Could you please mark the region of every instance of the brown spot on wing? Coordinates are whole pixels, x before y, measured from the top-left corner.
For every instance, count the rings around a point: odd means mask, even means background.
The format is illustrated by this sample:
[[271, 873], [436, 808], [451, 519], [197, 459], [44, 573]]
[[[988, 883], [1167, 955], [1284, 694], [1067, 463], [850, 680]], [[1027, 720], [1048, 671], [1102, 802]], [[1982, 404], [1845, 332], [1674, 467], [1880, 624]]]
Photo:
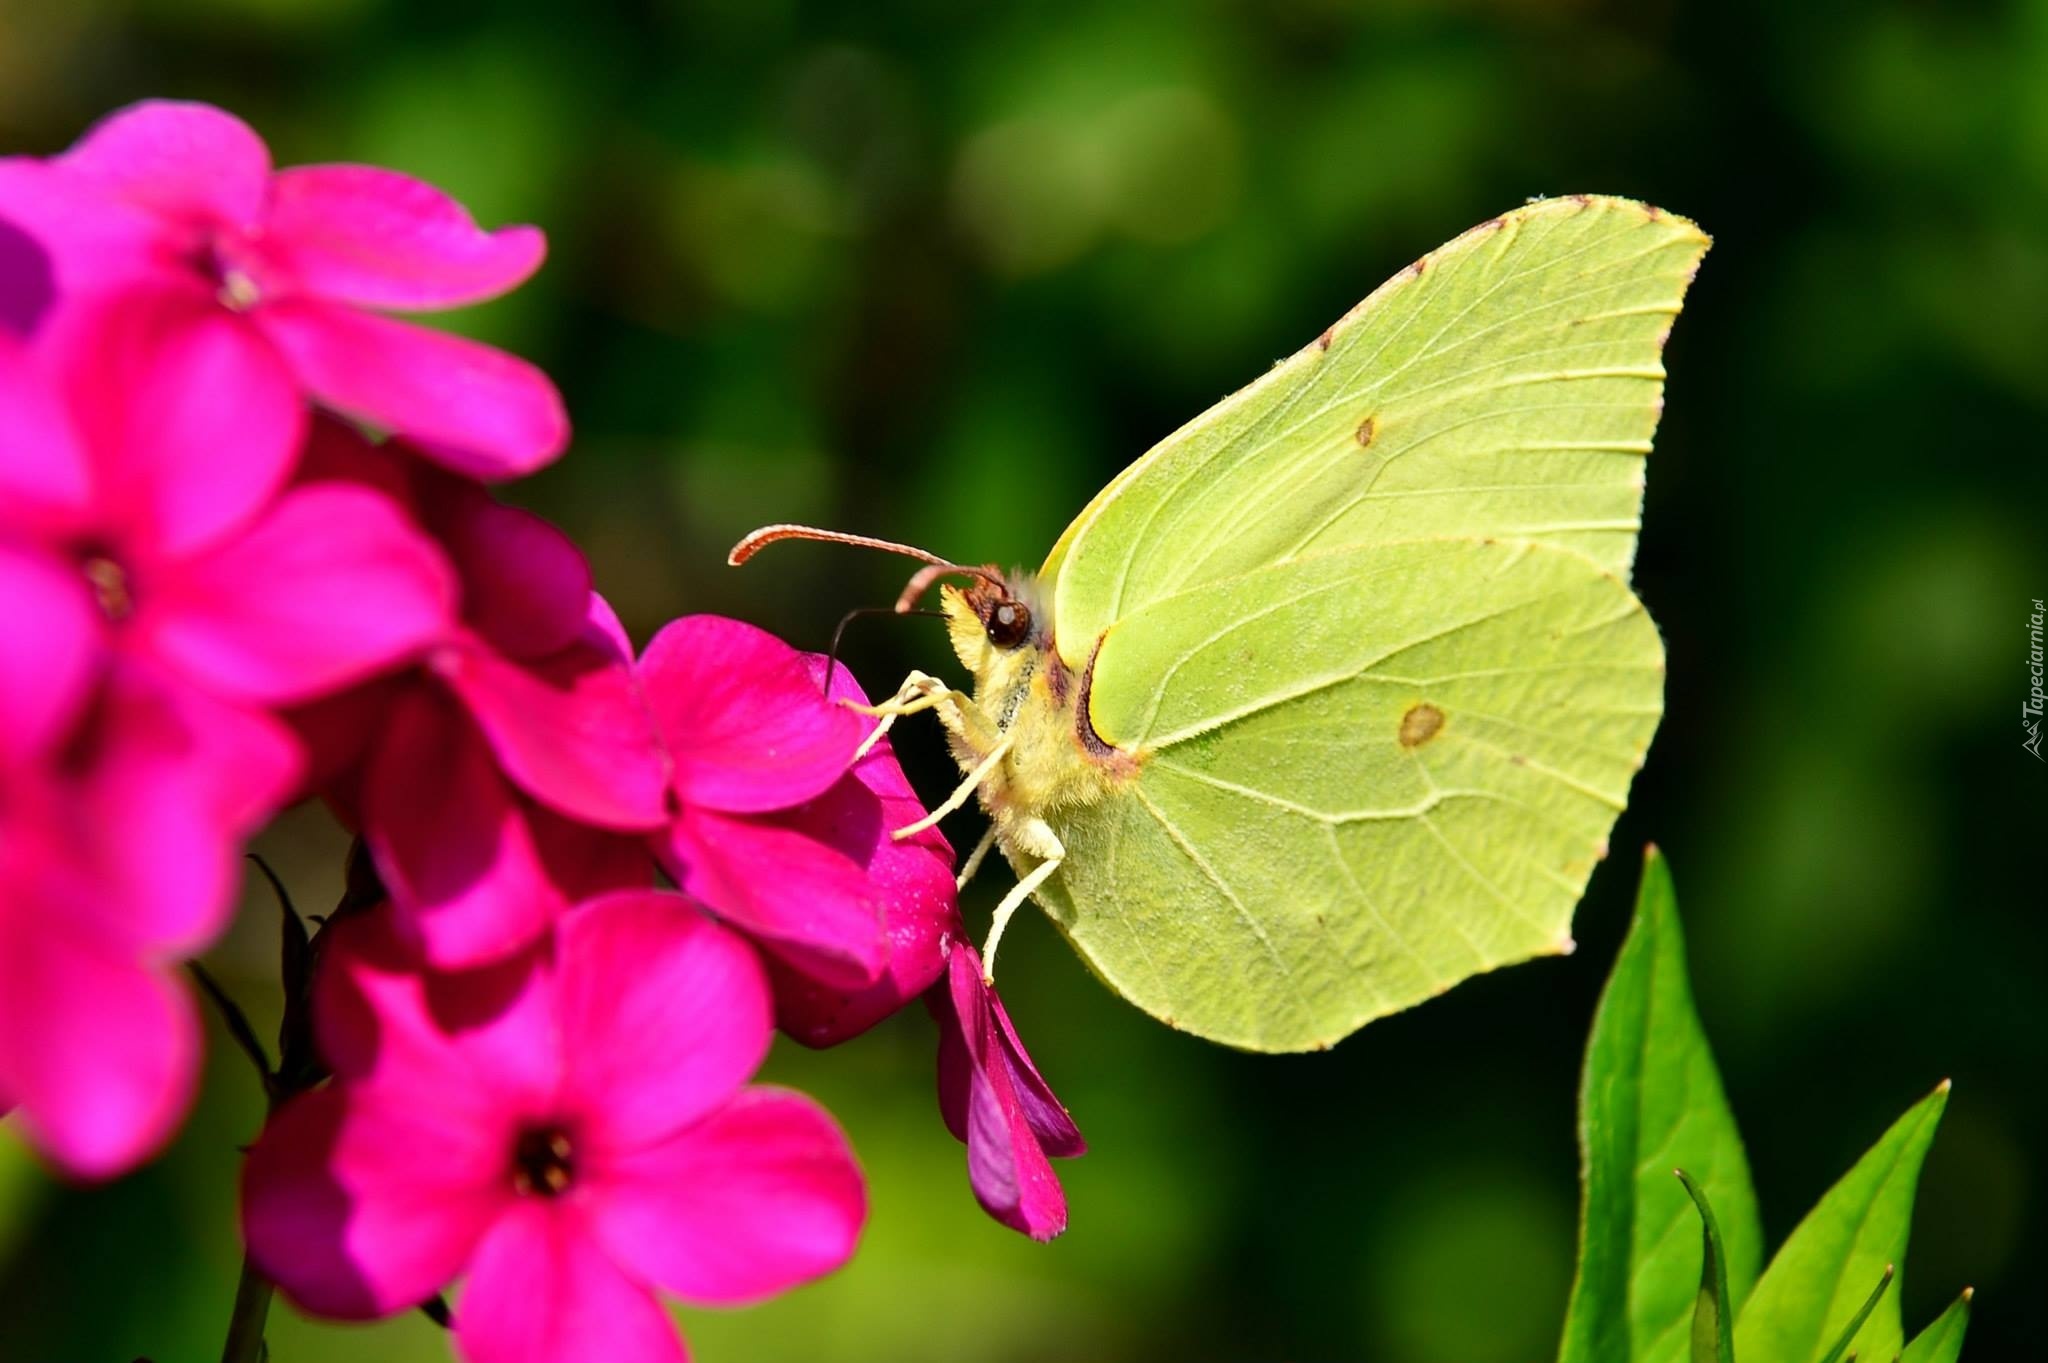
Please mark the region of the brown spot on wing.
[[1374, 415], [1369, 414], [1361, 421], [1355, 433], [1356, 440], [1362, 448], [1370, 447], [1377, 430], [1376, 419]]
[[1402, 716], [1397, 737], [1404, 748], [1415, 749], [1430, 741], [1442, 728], [1445, 722], [1445, 714], [1434, 705], [1424, 702], [1413, 706]]
[[1334, 325], [1330, 328], [1326, 328], [1318, 337], [1316, 343], [1319, 350], [1327, 351], [1333, 342]]

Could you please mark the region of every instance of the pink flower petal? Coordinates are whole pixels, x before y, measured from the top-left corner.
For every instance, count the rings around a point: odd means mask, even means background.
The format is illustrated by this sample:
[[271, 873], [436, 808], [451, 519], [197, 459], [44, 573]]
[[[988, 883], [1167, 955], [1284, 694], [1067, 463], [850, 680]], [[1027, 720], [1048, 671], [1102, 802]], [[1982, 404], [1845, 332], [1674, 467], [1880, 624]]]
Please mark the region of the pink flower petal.
[[268, 304], [252, 314], [286, 355], [305, 388], [333, 408], [407, 439], [450, 470], [489, 482], [523, 476], [553, 461], [566, 446], [570, 429], [558, 392], [541, 370], [509, 354], [460, 337], [310, 299], [287, 299]]
[[[936, 827], [900, 842], [890, 838], [890, 831], [920, 819], [925, 812], [895, 758], [888, 739], [881, 740], [829, 791], [803, 806], [771, 816], [772, 821], [806, 834], [862, 863], [882, 914], [888, 961], [883, 977], [870, 987], [854, 991], [836, 990], [808, 977], [772, 955], [767, 962], [776, 1000], [778, 1025], [798, 1041], [814, 1047], [832, 1046], [859, 1034], [921, 994], [944, 972], [947, 946], [962, 934], [952, 873], [953, 851]], [[837, 668], [830, 697], [866, 703], [866, 696], [844, 668]], [[809, 657], [812, 674], [823, 679], [823, 658]]]
[[458, 1276], [491, 1224], [514, 1200], [508, 1154], [516, 1133], [512, 1123], [442, 1106], [391, 1100], [373, 1089], [338, 1085], [296, 1096], [270, 1119], [245, 1161], [242, 1177], [242, 1229], [250, 1255], [260, 1270], [306, 1310], [341, 1319], [371, 1319], [421, 1304]]
[[290, 490], [250, 530], [200, 557], [161, 568], [140, 595], [132, 628], [152, 650], [221, 695], [271, 703], [302, 701], [361, 679], [404, 659], [448, 632], [456, 596], [453, 573], [435, 547], [391, 502], [367, 488], [322, 483]]
[[628, 1277], [608, 1258], [583, 1225], [583, 1217], [568, 1199], [527, 1199], [501, 1218], [483, 1241], [473, 1260], [469, 1282], [455, 1310], [455, 1342], [466, 1363], [564, 1363], [565, 1359], [613, 1363], [685, 1363], [686, 1356], [676, 1329], [649, 1289]]
[[742, 939], [711, 922], [689, 901], [674, 893], [644, 890], [607, 895], [580, 906], [559, 921], [556, 949], [562, 1048], [565, 1056], [564, 1101], [581, 1112], [592, 1139], [608, 1150], [631, 1149], [660, 1141], [730, 1099], [766, 1056], [772, 1033], [767, 987], [754, 953]]
[[565, 533], [532, 513], [496, 502], [479, 486], [450, 482], [437, 498], [432, 521], [461, 575], [465, 620], [499, 652], [514, 659], [535, 659], [575, 644], [587, 627], [592, 584], [588, 562]]
[[218, 308], [203, 294], [191, 289], [150, 289], [95, 297], [57, 310], [44, 326], [39, 344], [46, 347], [90, 461], [101, 520], [130, 552], [183, 555], [213, 544], [250, 521], [288, 477], [305, 430], [306, 415], [289, 373], [269, 345], [243, 318]]
[[0, 632], [0, 767], [47, 754], [62, 740], [85, 704], [105, 647], [104, 622], [83, 579], [58, 559], [0, 540], [0, 602], [6, 603], [6, 625]]
[[484, 301], [517, 286], [537, 269], [545, 253], [545, 239], [536, 227], [512, 227], [483, 232], [460, 204], [439, 189], [396, 171], [360, 165], [317, 165], [282, 170], [271, 181], [265, 252], [308, 293], [369, 307], [405, 310], [445, 308]]
[[[386, 728], [394, 704], [417, 683], [417, 675], [400, 673], [347, 689], [286, 712], [283, 717], [298, 738], [306, 759], [300, 794], [324, 798], [349, 797], [367, 757]], [[353, 832], [359, 828], [359, 819], [346, 819], [345, 823]], [[353, 798], [344, 798], [344, 807], [353, 810], [357, 804]]]
[[951, 1132], [967, 1145], [970, 1182], [978, 1201], [994, 1219], [1035, 1239], [1052, 1239], [1064, 1230], [1068, 1219], [1064, 1194], [1047, 1157], [1077, 1155], [1085, 1151], [1078, 1130], [1022, 1050], [994, 992], [983, 983], [981, 961], [971, 945], [961, 941], [951, 950], [947, 987], [933, 992], [931, 1007], [940, 1024], [939, 1089], [941, 1111]]
[[10, 333], [0, 331], [0, 429], [8, 433], [0, 447], [0, 526], [48, 539], [67, 537], [88, 523], [94, 495], [94, 482], [85, 450], [52, 375], [46, 347], [36, 348]]
[[431, 971], [420, 963], [387, 911], [381, 908], [335, 925], [313, 987], [314, 1027], [322, 1055], [343, 1081], [370, 1086], [392, 1101], [443, 1111], [448, 1121], [519, 1122], [553, 1112], [560, 1084], [561, 1048], [552, 972], [542, 949], [494, 965], [458, 972]]
[[756, 1301], [833, 1271], [851, 1258], [866, 1215], [863, 1177], [843, 1134], [827, 1112], [800, 1093], [753, 1087], [698, 1124], [651, 1148], [604, 1162], [591, 1202], [593, 1228], [614, 1259], [631, 1271], [690, 1301], [708, 1305], [735, 1305]]
[[179, 256], [196, 248], [198, 232], [168, 221], [147, 208], [108, 195], [103, 189], [66, 172], [62, 165], [25, 157], [0, 158], [0, 217], [34, 238], [48, 256], [58, 294], [67, 296], [83, 290], [102, 290], [140, 283], [197, 282], [201, 278], [191, 262]]
[[133, 661], [121, 660], [111, 671], [66, 758], [61, 806], [75, 821], [71, 831], [79, 861], [100, 890], [76, 911], [91, 917], [96, 932], [142, 947], [182, 954], [199, 951], [217, 936], [231, 914], [242, 873], [240, 842], [276, 811], [300, 779], [300, 755], [288, 731], [268, 715], [228, 705]]
[[314, 412], [296, 476], [300, 483], [327, 482], [351, 483], [373, 488], [402, 509], [410, 519], [421, 520], [417, 477], [425, 470], [416, 457], [392, 441], [372, 441], [347, 420], [323, 411]]
[[515, 663], [471, 636], [459, 636], [450, 646], [436, 651], [430, 663], [435, 673], [461, 698], [487, 736], [503, 770], [531, 796], [570, 817], [617, 829], [647, 829], [659, 825], [667, 816], [667, 766], [632, 671], [601, 642], [587, 639], [541, 659]]
[[138, 103], [109, 115], [91, 129], [56, 163], [77, 180], [178, 222], [252, 225], [261, 215], [271, 167], [267, 148], [251, 128], [226, 112], [206, 104], [158, 100]]
[[887, 945], [871, 887], [857, 862], [808, 836], [765, 820], [687, 809], [654, 841], [657, 858], [682, 889], [804, 974], [833, 988], [857, 990], [875, 982], [887, 965]]
[[[190, 1001], [161, 973], [62, 920], [72, 904], [15, 900], [0, 910], [0, 1090], [11, 1096], [32, 1142], [75, 1176], [100, 1179], [122, 1173], [147, 1159], [167, 1140], [189, 1106], [196, 1084], [200, 1034]], [[0, 893], [12, 901], [19, 887], [6, 887]]]
[[870, 721], [824, 698], [802, 655], [773, 635], [737, 620], [699, 614], [674, 621], [653, 638], [640, 661], [642, 683], [674, 765], [675, 789], [685, 803], [733, 813], [754, 813], [797, 805], [826, 791], [846, 772]]
[[480, 965], [520, 951], [537, 938], [570, 901], [552, 877], [529, 822], [530, 810], [506, 783], [481, 736], [460, 711], [430, 688], [420, 687], [394, 705], [364, 777], [362, 815], [367, 842], [405, 930], [429, 961], [445, 970]]

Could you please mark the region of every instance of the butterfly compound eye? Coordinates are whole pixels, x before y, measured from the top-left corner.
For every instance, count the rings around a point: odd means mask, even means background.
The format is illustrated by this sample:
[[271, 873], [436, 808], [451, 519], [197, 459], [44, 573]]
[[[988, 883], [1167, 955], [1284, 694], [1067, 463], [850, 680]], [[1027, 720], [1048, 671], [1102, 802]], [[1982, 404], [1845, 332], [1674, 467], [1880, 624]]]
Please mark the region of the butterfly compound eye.
[[1032, 624], [1030, 610], [1020, 602], [1005, 599], [992, 607], [985, 618], [985, 631], [991, 643], [1003, 649], [1015, 648], [1030, 635]]

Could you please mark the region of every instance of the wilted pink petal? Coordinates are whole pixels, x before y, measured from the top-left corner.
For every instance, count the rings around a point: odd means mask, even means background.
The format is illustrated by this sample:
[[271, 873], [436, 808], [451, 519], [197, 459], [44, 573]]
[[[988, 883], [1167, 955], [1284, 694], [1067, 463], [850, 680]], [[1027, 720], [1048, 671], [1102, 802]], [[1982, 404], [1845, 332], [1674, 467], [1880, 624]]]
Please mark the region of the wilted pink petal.
[[335, 926], [314, 986], [314, 1021], [322, 1055], [339, 1076], [386, 1100], [437, 1107], [451, 1121], [462, 1117], [495, 1125], [505, 1113], [517, 1118], [550, 1110], [559, 1090], [563, 1059], [555, 996], [544, 950], [535, 950], [486, 967], [457, 972], [425, 971], [388, 913], [378, 909]]
[[271, 180], [266, 252], [305, 292], [370, 307], [409, 310], [445, 308], [484, 301], [519, 285], [538, 268], [545, 253], [544, 237], [533, 227], [509, 227], [486, 233], [455, 200], [431, 185], [395, 171], [360, 165], [317, 165], [282, 170]]
[[859, 864], [840, 852], [768, 820], [687, 808], [666, 831], [653, 837], [657, 856], [678, 885], [802, 973], [834, 988], [860, 989], [876, 981], [887, 964], [887, 947], [874, 895]]
[[770, 1004], [760, 969], [745, 941], [716, 927], [690, 901], [670, 892], [644, 890], [607, 895], [571, 910], [557, 925], [555, 968], [565, 1057], [563, 1099], [591, 1115], [584, 1139], [607, 1153], [661, 1141], [730, 1099], [766, 1056], [771, 1036]]
[[46, 754], [60, 742], [85, 703], [90, 687], [96, 679], [104, 645], [104, 622], [82, 577], [54, 557], [0, 540], [0, 601], [6, 604], [7, 619], [0, 629], [0, 768]]
[[801, 1094], [763, 1087], [749, 1089], [727, 1106], [665, 1142], [607, 1161], [606, 1180], [591, 1205], [593, 1227], [614, 1258], [631, 1271], [687, 1300], [708, 1305], [735, 1305], [756, 1301], [834, 1270], [851, 1256], [865, 1218], [866, 1196], [852, 1152], [829, 1114]]
[[[831, 1046], [861, 1033], [925, 991], [944, 971], [947, 946], [962, 934], [952, 873], [953, 851], [935, 826], [901, 842], [890, 837], [892, 830], [919, 820], [926, 813], [884, 738], [826, 793], [801, 806], [768, 817], [846, 854], [864, 867], [874, 897], [881, 910], [888, 958], [883, 976], [867, 989], [836, 990], [801, 973], [775, 956], [766, 961], [775, 992], [778, 1024], [795, 1039], [815, 1047]], [[866, 696], [845, 668], [835, 668], [830, 698], [866, 703]], [[808, 660], [813, 676], [823, 680], [824, 660], [813, 655]]]
[[432, 1091], [400, 1101], [354, 1102], [338, 1087], [298, 1095], [272, 1117], [244, 1164], [242, 1225], [250, 1256], [263, 1273], [305, 1310], [343, 1319], [370, 1319], [420, 1305], [462, 1270], [492, 1221], [512, 1200], [505, 1154], [512, 1132], [484, 1112], [437, 1103]]
[[436, 498], [432, 520], [462, 576], [464, 619], [498, 651], [513, 659], [535, 659], [575, 644], [587, 627], [592, 583], [587, 561], [564, 532], [528, 511], [496, 502], [479, 487], [464, 483], [444, 488]]
[[262, 213], [270, 165], [268, 151], [256, 133], [234, 116], [207, 104], [160, 100], [141, 102], [111, 114], [93, 127], [58, 161], [69, 173], [123, 200], [172, 219], [196, 224], [247, 225]]
[[846, 771], [870, 722], [823, 697], [802, 654], [768, 633], [738, 620], [698, 614], [673, 621], [652, 639], [640, 662], [642, 682], [674, 765], [675, 788], [684, 803], [738, 814], [787, 808], [823, 793]]
[[951, 951], [947, 984], [933, 991], [930, 1005], [940, 1024], [939, 1091], [941, 1111], [951, 1132], [967, 1145], [970, 1182], [978, 1201], [997, 1221], [1041, 1241], [1059, 1235], [1068, 1223], [1064, 1194], [1047, 1157], [1083, 1154], [1081, 1135], [1022, 1049], [995, 993], [983, 982], [981, 961], [971, 945], [961, 941]]
[[249, 521], [287, 479], [305, 430], [306, 414], [289, 374], [269, 345], [241, 319], [187, 288], [127, 291], [60, 309], [44, 328], [37, 345], [47, 349], [54, 383], [60, 384], [89, 461], [103, 531], [151, 554], [184, 554], [210, 544]]
[[522, 476], [552, 461], [567, 445], [569, 427], [559, 394], [541, 370], [509, 354], [463, 338], [311, 298], [291, 298], [269, 304], [251, 314], [284, 353], [309, 391], [339, 411], [401, 436], [450, 469], [487, 482]]
[[364, 777], [361, 812], [366, 840], [407, 932], [429, 961], [447, 970], [486, 963], [523, 949], [544, 931], [570, 900], [552, 878], [529, 823], [529, 810], [500, 774], [489, 748], [462, 713], [430, 689], [419, 686], [394, 705]]
[[189, 1105], [195, 1088], [199, 1051], [198, 1024], [188, 997], [158, 970], [62, 920], [75, 904], [18, 900], [0, 909], [0, 1089], [10, 1095], [33, 1143], [75, 1175], [96, 1179], [123, 1172], [148, 1158], [167, 1140]]
[[561, 1363], [565, 1360], [602, 1360], [606, 1363], [684, 1363], [686, 1356], [674, 1326], [649, 1289], [628, 1277], [608, 1258], [583, 1223], [585, 1215], [568, 1199], [526, 1201], [500, 1219], [474, 1255], [469, 1283], [455, 1308], [455, 1344], [468, 1363]]
[[456, 604], [453, 574], [435, 547], [388, 500], [366, 488], [329, 484], [289, 490], [250, 530], [206, 554], [160, 569], [139, 601], [133, 628], [151, 650], [221, 695], [275, 704], [301, 701], [354, 682], [406, 658], [446, 633]]
[[585, 640], [540, 659], [515, 662], [471, 637], [460, 637], [432, 655], [432, 671], [465, 702], [506, 773], [533, 797], [567, 815], [614, 829], [652, 828], [667, 815], [667, 765], [633, 672], [600, 642]]

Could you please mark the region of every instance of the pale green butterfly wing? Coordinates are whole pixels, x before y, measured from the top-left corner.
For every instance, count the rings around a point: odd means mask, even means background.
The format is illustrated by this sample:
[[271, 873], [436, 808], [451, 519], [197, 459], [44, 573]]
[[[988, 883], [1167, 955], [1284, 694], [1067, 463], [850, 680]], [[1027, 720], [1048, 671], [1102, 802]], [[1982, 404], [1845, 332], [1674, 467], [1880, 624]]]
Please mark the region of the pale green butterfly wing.
[[1656, 629], [1616, 571], [1575, 552], [1526, 542], [1438, 539], [1355, 547], [1293, 559], [1201, 586], [1137, 610], [1109, 627], [1089, 679], [1089, 713], [1101, 737], [1140, 757], [1137, 780], [1104, 802], [1048, 816], [1067, 857], [1039, 897], [1084, 957], [1123, 996], [1169, 1023], [1240, 1048], [1281, 1052], [1329, 1045], [1369, 1020], [1428, 998], [1476, 972], [1566, 947], [1571, 914], [1647, 748], [1661, 709], [1663, 655]]
[[1633, 557], [1647, 453], [1662, 405], [1662, 344], [1708, 241], [1692, 223], [1630, 200], [1582, 197], [1535, 202], [1475, 228], [1425, 257], [1382, 286], [1316, 341], [1168, 437], [1115, 479], [1067, 529], [1040, 573], [1053, 586], [1057, 644], [1063, 659], [1078, 667], [1109, 623], [1154, 600], [1307, 552], [1430, 535], [1523, 538], [1574, 549], [1625, 576]]

